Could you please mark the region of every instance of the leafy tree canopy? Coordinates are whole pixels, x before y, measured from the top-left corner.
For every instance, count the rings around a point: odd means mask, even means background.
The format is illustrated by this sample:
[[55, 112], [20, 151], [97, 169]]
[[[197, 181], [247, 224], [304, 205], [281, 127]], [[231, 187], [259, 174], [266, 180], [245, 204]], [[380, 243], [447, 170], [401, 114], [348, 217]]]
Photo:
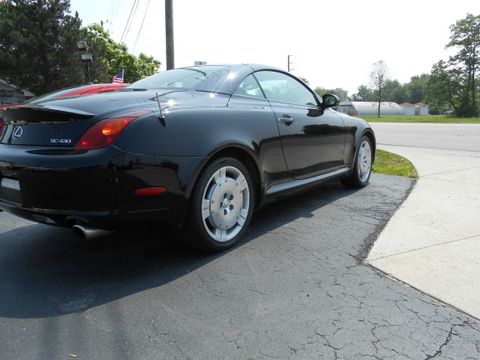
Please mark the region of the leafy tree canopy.
[[[384, 81], [382, 93], [382, 101], [392, 101], [398, 103], [408, 102], [413, 103], [424, 102], [429, 92], [429, 84], [430, 74], [422, 74], [417, 76], [412, 77], [409, 82], [402, 84], [397, 80], [392, 80], [388, 79]], [[378, 99], [376, 91], [367, 85], [361, 85], [358, 89], [356, 94], [352, 95], [352, 99], [355, 101], [377, 101]]]
[[453, 48], [457, 50], [456, 54], [450, 57], [448, 61], [441, 60], [433, 65], [430, 77], [427, 81], [428, 90], [427, 99], [428, 103], [438, 112], [453, 110], [456, 116], [465, 117], [478, 116], [478, 99], [479, 87], [478, 75], [480, 71], [480, 15], [476, 16], [469, 14], [464, 18], [459, 20], [450, 27], [451, 34], [449, 43], [445, 46], [448, 48]]
[[420, 75], [411, 77], [410, 82], [405, 84], [404, 83], [405, 91], [408, 100], [405, 101], [413, 103], [423, 102], [428, 95], [429, 89], [429, 84], [430, 74], [422, 74]]
[[129, 53], [125, 44], [115, 42], [107, 31], [99, 24], [93, 24], [82, 30], [83, 36], [87, 42], [93, 55], [94, 61], [92, 68], [92, 78], [98, 82], [110, 82], [113, 75], [122, 69], [125, 69], [125, 81], [130, 83], [157, 72], [161, 62], [153, 58], [142, 53], [138, 57]]
[[7, 0], [0, 3], [0, 78], [5, 78], [17, 85], [28, 89], [36, 93], [43, 93], [69, 85], [81, 83], [83, 79], [83, 71], [79, 71], [80, 62], [76, 44], [81, 24], [78, 14], [69, 15], [69, 1], [63, 0]]
[[445, 61], [442, 60], [433, 65], [431, 74], [429, 80], [429, 91], [427, 98], [427, 102], [435, 109], [439, 112], [441, 112], [453, 109], [455, 113], [459, 112], [462, 101], [462, 96], [461, 75], [459, 71], [452, 67]]
[[80, 59], [80, 53], [77, 49], [77, 41], [86, 39], [93, 57], [91, 65], [91, 79], [95, 82], [111, 82], [112, 76], [122, 69], [125, 69], [125, 82], [132, 82], [144, 77], [158, 72], [160, 62], [152, 57], [144, 54], [137, 56], [130, 54], [127, 47], [114, 41], [109, 34], [101, 25], [96, 24], [83, 28], [77, 13], [70, 14], [70, 0], [2, 0], [0, 4], [0, 77], [37, 94], [44, 93], [69, 86], [85, 83], [85, 66]]
[[374, 101], [374, 94], [372, 89], [367, 85], [360, 85], [358, 88], [357, 93], [352, 95], [352, 99], [355, 101]]
[[[454, 56], [450, 57], [448, 64], [450, 68], [450, 72], [446, 72], [451, 76], [451, 79], [455, 79], [460, 86], [461, 95], [457, 97], [457, 104], [455, 111], [458, 116], [462, 116], [469, 117], [478, 115], [478, 99], [477, 95], [478, 89], [478, 74], [480, 71], [480, 15], [476, 16], [469, 14], [463, 19], [459, 20], [450, 27], [451, 34], [450, 41], [447, 45], [447, 48], [456, 48], [457, 52]], [[455, 91], [454, 87], [448, 91]]]

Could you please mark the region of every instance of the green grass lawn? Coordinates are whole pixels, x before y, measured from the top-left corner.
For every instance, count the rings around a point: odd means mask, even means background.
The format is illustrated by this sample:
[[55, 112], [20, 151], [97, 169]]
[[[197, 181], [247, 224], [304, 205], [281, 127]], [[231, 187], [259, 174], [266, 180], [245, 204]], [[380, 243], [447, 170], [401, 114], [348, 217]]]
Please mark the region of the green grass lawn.
[[375, 172], [380, 173], [391, 175], [404, 176], [417, 179], [418, 175], [415, 168], [411, 162], [405, 158], [393, 153], [377, 149], [376, 153], [375, 160], [372, 170]]
[[460, 118], [450, 117], [446, 115], [438, 115], [416, 116], [389, 115], [385, 115], [378, 118], [376, 116], [366, 115], [359, 115], [357, 116], [369, 122], [397, 122], [408, 123], [412, 122], [419, 123], [480, 123], [480, 117], [472, 118]]

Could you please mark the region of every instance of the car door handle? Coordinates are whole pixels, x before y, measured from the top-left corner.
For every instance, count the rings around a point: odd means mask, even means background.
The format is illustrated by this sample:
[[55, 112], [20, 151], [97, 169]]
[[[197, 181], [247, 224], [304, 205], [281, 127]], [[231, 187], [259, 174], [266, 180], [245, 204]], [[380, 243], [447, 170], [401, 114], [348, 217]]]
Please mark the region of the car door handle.
[[282, 117], [278, 118], [278, 122], [282, 123], [288, 126], [292, 124], [295, 120], [295, 119], [288, 115], [283, 115]]

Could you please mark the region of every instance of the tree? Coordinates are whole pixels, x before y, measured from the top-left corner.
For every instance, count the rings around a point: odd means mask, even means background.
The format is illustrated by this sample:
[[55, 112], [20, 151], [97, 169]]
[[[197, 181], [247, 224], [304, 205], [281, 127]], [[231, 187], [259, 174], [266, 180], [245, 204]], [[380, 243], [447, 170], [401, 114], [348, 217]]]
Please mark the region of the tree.
[[422, 74], [420, 75], [411, 77], [410, 82], [404, 85], [406, 89], [407, 96], [408, 102], [412, 103], [416, 103], [425, 101], [429, 90], [429, 86], [430, 74]]
[[90, 47], [94, 60], [91, 71], [94, 81], [101, 82], [110, 82], [113, 75], [124, 68], [125, 72], [125, 82], [133, 82], [147, 76], [152, 75], [157, 72], [161, 62], [153, 58], [142, 53], [137, 57], [129, 53], [125, 44], [115, 42], [107, 31], [100, 24], [93, 24], [83, 29], [83, 35]]
[[360, 85], [357, 90], [357, 93], [352, 96], [353, 100], [356, 101], [373, 101], [374, 99], [374, 94], [372, 90], [366, 85]]
[[66, 87], [84, 83], [84, 66], [80, 60], [80, 54], [77, 49], [77, 41], [86, 40], [95, 59], [91, 65], [91, 77], [94, 82], [111, 82], [112, 76], [122, 69], [125, 69], [125, 82], [132, 82], [157, 72], [161, 62], [144, 54], [137, 56], [128, 53], [128, 48], [123, 44], [116, 43], [102, 26], [97, 24], [82, 29], [78, 14], [70, 15], [70, 0], [0, 0], [0, 76], [19, 86], [40, 94]]
[[451, 34], [449, 43], [445, 46], [448, 48], [455, 48], [458, 50], [456, 54], [450, 57], [448, 61], [440, 61], [434, 64], [428, 83], [428, 92], [427, 101], [437, 109], [444, 110], [449, 110], [453, 109], [456, 115], [464, 117], [478, 116], [478, 99], [477, 95], [478, 89], [478, 74], [480, 70], [480, 15], [476, 16], [469, 14], [463, 19], [459, 20], [450, 27]]
[[384, 85], [383, 93], [383, 97], [382, 101], [389, 101], [402, 102], [406, 101], [406, 96], [403, 85], [397, 80], [394, 80], [386, 79]]
[[380, 117], [381, 102], [385, 99], [385, 86], [388, 79], [388, 70], [386, 64], [382, 59], [372, 65], [372, 70], [370, 74], [370, 78], [373, 86], [375, 90], [374, 91], [375, 97], [378, 104], [377, 113], [377, 117]]
[[350, 97], [348, 95], [348, 91], [342, 88], [328, 89], [327, 89], [320, 87], [316, 87], [314, 90], [317, 94], [321, 96], [326, 93], [333, 94], [337, 95], [339, 97], [340, 101], [349, 101]]
[[452, 68], [449, 64], [442, 60], [433, 65], [431, 74], [429, 78], [428, 86], [429, 90], [426, 100], [432, 107], [438, 111], [445, 111], [451, 108], [458, 114], [459, 108], [461, 106], [462, 96], [461, 73], [456, 68]]
[[469, 14], [465, 18], [457, 21], [454, 25], [450, 26], [451, 36], [446, 48], [454, 47], [458, 49], [458, 53], [450, 58], [449, 63], [454, 66], [461, 74], [461, 81], [463, 90], [463, 94], [460, 106], [457, 110], [457, 115], [466, 116], [478, 116], [476, 93], [477, 91], [476, 78], [477, 74], [480, 69], [480, 15], [476, 16]]
[[[408, 83], [401, 84], [398, 80], [391, 80], [387, 78], [384, 83], [382, 101], [392, 101], [400, 104], [404, 102], [417, 103], [425, 100], [425, 98], [429, 90], [429, 79], [430, 75], [426, 74], [423, 74], [418, 76], [413, 76]], [[360, 85], [357, 92], [352, 97], [354, 101], [378, 101], [377, 93], [376, 89], [372, 89], [367, 85]]]
[[399, 104], [406, 102], [410, 102], [409, 95], [407, 88], [405, 84], [399, 84], [399, 86], [391, 89], [391, 91], [387, 100], [392, 101]]
[[0, 78], [5, 78], [18, 85], [37, 93], [43, 93], [69, 85], [82, 82], [83, 74], [76, 45], [81, 23], [77, 13], [72, 17], [69, 11], [70, 5], [69, 0], [6, 0], [0, 3]]

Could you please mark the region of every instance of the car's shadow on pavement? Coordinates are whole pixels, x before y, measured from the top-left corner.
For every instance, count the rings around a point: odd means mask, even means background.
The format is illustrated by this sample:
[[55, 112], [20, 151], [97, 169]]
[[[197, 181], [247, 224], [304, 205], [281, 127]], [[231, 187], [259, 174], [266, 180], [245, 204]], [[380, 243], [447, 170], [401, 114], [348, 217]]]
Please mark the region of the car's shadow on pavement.
[[[56, 228], [38, 224], [18, 227], [0, 234], [0, 317], [19, 318], [51, 317], [81, 311], [113, 301], [138, 292], [164, 285], [227, 253], [207, 254], [190, 249], [179, 242], [175, 233], [140, 230], [136, 232], [121, 233], [90, 241], [79, 241], [69, 229]], [[343, 188], [339, 183], [332, 183], [323, 187], [263, 208], [255, 213], [251, 228], [246, 237], [238, 247], [248, 244], [267, 232], [300, 218], [312, 217], [314, 211], [340, 198], [351, 195], [355, 191]]]

